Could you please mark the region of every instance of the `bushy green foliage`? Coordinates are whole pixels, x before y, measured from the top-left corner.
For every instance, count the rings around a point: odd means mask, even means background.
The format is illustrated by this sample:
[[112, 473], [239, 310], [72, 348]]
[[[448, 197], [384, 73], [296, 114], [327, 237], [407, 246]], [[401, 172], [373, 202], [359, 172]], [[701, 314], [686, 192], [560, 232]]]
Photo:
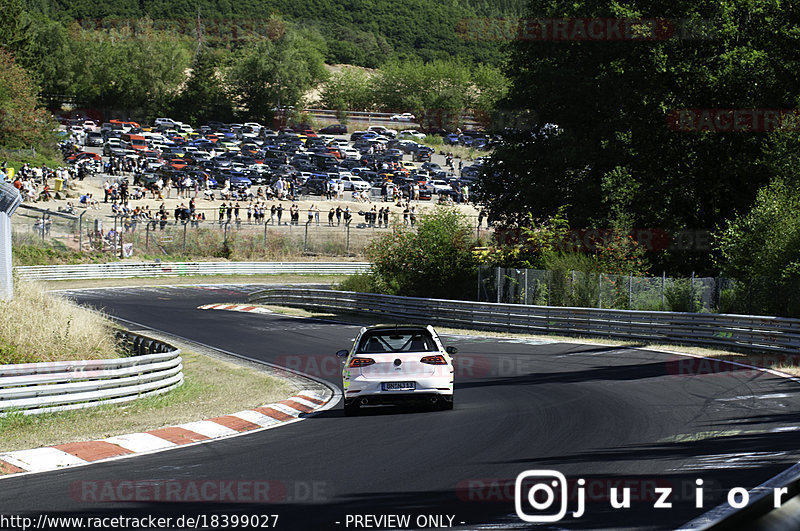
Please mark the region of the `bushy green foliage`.
[[277, 40], [260, 40], [244, 47], [237, 52], [233, 59], [231, 67], [226, 71], [226, 78], [233, 101], [244, 109], [246, 115], [255, 120], [268, 123], [274, 117], [276, 107], [299, 106], [303, 93], [325, 79], [327, 73], [324, 68], [323, 56], [313, 42], [298, 33], [288, 31]]
[[53, 130], [56, 125], [47, 112], [38, 105], [37, 93], [38, 89], [24, 69], [17, 64], [11, 55], [0, 47], [0, 146], [11, 148], [27, 148], [50, 144], [54, 144], [55, 140]]
[[[670, 230], [709, 229], [749, 207], [758, 192], [776, 173], [775, 165], [795, 158], [772, 154], [770, 134], [757, 133], [681, 131], [670, 117], [686, 109], [791, 109], [797, 107], [800, 79], [783, 74], [799, 65], [796, 50], [786, 43], [794, 42], [798, 27], [794, 14], [775, 1], [724, 0], [706, 4], [674, 3], [667, 9], [679, 32], [693, 19], [703, 26], [705, 33], [667, 38], [612, 42], [525, 40], [515, 41], [507, 72], [512, 82], [511, 94], [503, 103], [504, 108], [524, 109], [534, 104], [539, 120], [535, 127], [520, 130], [495, 151], [494, 160], [486, 169], [478, 199], [486, 202], [493, 220], [513, 222], [532, 211], [538, 218], [552, 214], [559, 206], [570, 204], [569, 219], [578, 227], [607, 227], [620, 210], [629, 215], [634, 227], [656, 227]], [[579, 1], [569, 2], [534, 0], [527, 5], [531, 17], [610, 17], [619, 19], [654, 16], [652, 2]], [[660, 253], [658, 266], [674, 273], [715, 272], [709, 254]], [[800, 144], [795, 140], [789, 153], [800, 154]], [[758, 83], [754, 84], [752, 73], [758, 71]], [[545, 124], [557, 124], [559, 133]]]
[[399, 295], [433, 298], [463, 298], [465, 293], [471, 293], [475, 281], [476, 263], [471, 251], [472, 230], [464, 216], [453, 209], [439, 207], [421, 216], [415, 231], [396, 224], [391, 233], [370, 245], [365, 252], [372, 263], [377, 285], [383, 286], [386, 292]]
[[773, 182], [761, 189], [750, 211], [729, 221], [717, 234], [716, 247], [720, 254], [719, 265], [725, 275], [736, 278], [747, 279], [758, 277], [772, 277], [777, 279], [800, 278], [800, 192], [796, 186], [790, 185], [781, 179]]
[[[89, 27], [100, 27], [118, 24], [146, 16], [190, 39], [196, 38], [198, 16], [204, 31], [204, 39], [213, 46], [236, 48], [246, 40], [270, 38], [268, 22], [273, 15], [278, 15], [288, 23], [303, 26], [318, 33], [324, 41], [326, 61], [333, 64], [343, 63], [375, 68], [391, 58], [419, 58], [427, 61], [457, 57], [473, 62], [498, 63], [502, 60], [503, 41], [464, 38], [456, 32], [460, 21], [474, 17], [505, 17], [522, 15], [524, 1], [520, 0], [439, 2], [427, 0], [406, 0], [402, 2], [387, 2], [383, 0], [366, 0], [344, 3], [334, 0], [319, 0], [312, 2], [299, 2], [292, 0], [271, 0], [263, 2], [234, 2], [211, 0], [188, 2], [173, 0], [122, 2], [111, 0], [68, 0], [56, 2], [49, 0], [26, 0], [25, 4], [32, 14], [45, 16], [68, 25], [74, 19]], [[4, 14], [19, 12], [10, 8], [1, 10]], [[19, 4], [20, 0], [3, 0]]]
[[323, 86], [319, 100], [325, 109], [364, 111], [375, 106], [375, 95], [370, 77], [365, 71], [353, 68], [345, 68], [334, 74]]

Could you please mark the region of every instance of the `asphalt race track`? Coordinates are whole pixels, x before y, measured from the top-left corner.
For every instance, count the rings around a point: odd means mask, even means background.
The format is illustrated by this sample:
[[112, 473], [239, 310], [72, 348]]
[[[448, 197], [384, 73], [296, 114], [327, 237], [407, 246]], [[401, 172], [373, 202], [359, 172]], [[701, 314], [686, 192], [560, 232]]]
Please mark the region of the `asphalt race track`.
[[[0, 515], [127, 516], [204, 516], [206, 520], [237, 515], [279, 515], [276, 528], [298, 530], [411, 528], [524, 529], [534, 526], [517, 518], [514, 505], [514, 479], [529, 469], [556, 470], [568, 478], [568, 515], [561, 521], [540, 528], [583, 529], [612, 528], [675, 529], [721, 503], [734, 486], [749, 490], [800, 461], [796, 441], [800, 423], [800, 384], [787, 379], [723, 363], [711, 364], [664, 353], [612, 347], [468, 337], [445, 337], [446, 344], [459, 347], [454, 411], [373, 409], [358, 417], [345, 418], [340, 405], [293, 425], [173, 450], [53, 472], [4, 478], [0, 483]], [[358, 326], [282, 316], [196, 310], [200, 304], [243, 301], [254, 286], [170, 288], [120, 288], [71, 292], [71, 296], [117, 317], [243, 355], [311, 373], [340, 386], [335, 350], [349, 347]], [[179, 485], [185, 501], [169, 501], [165, 491], [122, 502], [112, 495], [95, 502], [93, 495], [123, 481], [144, 485]], [[220, 502], [198, 497], [197, 486], [225, 484], [234, 494]], [[631, 488], [631, 508], [613, 509], [608, 498], [610, 487]], [[253, 503], [253, 484], [269, 484], [270, 503]], [[656, 508], [655, 488], [670, 489], [671, 508]], [[586, 513], [576, 519], [570, 513], [578, 509], [577, 487], [583, 486]], [[694, 507], [698, 478], [703, 480], [703, 508]], [[381, 515], [408, 516], [410, 521], [378, 519]], [[525, 503], [526, 513], [537, 515], [536, 509]], [[558, 512], [558, 500], [546, 512]]]

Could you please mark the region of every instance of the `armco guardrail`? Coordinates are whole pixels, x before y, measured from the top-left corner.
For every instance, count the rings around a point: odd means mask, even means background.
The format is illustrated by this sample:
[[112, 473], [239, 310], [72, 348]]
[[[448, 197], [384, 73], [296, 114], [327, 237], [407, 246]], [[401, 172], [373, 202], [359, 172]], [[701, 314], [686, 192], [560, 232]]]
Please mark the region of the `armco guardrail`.
[[311, 309], [337, 310], [454, 327], [484, 330], [549, 334], [594, 336], [752, 350], [795, 354], [800, 346], [800, 319], [716, 314], [594, 309], [588, 308], [552, 307], [416, 298], [314, 289], [290, 288], [270, 288], [252, 294], [249, 302], [299, 307]]
[[135, 334], [122, 332], [121, 339], [132, 353], [130, 357], [112, 359], [0, 365], [0, 416], [12, 411], [18, 411], [24, 414], [34, 414], [92, 407], [103, 404], [130, 401], [138, 398], [167, 392], [183, 383], [182, 362], [179, 349], [159, 341]]
[[148, 277], [164, 277], [206, 275], [258, 275], [291, 274], [302, 275], [311, 274], [334, 275], [349, 275], [368, 271], [371, 263], [359, 262], [332, 262], [328, 263], [316, 262], [188, 262], [132, 263], [120, 262], [118, 263], [36, 266], [22, 266], [14, 268], [21, 280], [61, 280]]

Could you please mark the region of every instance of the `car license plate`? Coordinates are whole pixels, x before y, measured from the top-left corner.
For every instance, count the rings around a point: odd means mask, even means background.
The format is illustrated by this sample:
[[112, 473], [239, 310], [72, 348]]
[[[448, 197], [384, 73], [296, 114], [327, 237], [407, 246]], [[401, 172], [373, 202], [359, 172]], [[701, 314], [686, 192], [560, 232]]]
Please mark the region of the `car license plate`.
[[415, 390], [415, 382], [385, 382], [381, 384], [384, 391], [393, 390]]

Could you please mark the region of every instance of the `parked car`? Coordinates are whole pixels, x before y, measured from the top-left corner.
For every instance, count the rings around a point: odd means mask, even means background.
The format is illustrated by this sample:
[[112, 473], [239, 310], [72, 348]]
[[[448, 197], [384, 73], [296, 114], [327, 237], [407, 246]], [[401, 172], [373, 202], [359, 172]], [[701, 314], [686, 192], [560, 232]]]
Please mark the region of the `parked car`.
[[397, 134], [397, 138], [404, 139], [412, 139], [423, 140], [426, 136], [425, 134], [420, 132], [416, 130], [404, 130]]
[[391, 115], [391, 120], [396, 121], [414, 121], [415, 117], [412, 113], [406, 112], [407, 113], [396, 114], [392, 116]]
[[338, 135], [347, 134], [348, 130], [346, 125], [342, 124], [333, 124], [322, 128], [317, 132], [320, 134], [334, 134]]
[[99, 132], [92, 131], [87, 133], [86, 141], [86, 145], [95, 147], [103, 145], [103, 135]]
[[156, 173], [148, 172], [138, 174], [134, 177], [133, 184], [136, 185], [143, 186], [144, 188], [151, 189], [159, 179], [159, 177]]
[[359, 177], [352, 175], [340, 175], [339, 180], [344, 183], [344, 189], [350, 191], [348, 190], [362, 191], [367, 190], [371, 187], [369, 183]]

